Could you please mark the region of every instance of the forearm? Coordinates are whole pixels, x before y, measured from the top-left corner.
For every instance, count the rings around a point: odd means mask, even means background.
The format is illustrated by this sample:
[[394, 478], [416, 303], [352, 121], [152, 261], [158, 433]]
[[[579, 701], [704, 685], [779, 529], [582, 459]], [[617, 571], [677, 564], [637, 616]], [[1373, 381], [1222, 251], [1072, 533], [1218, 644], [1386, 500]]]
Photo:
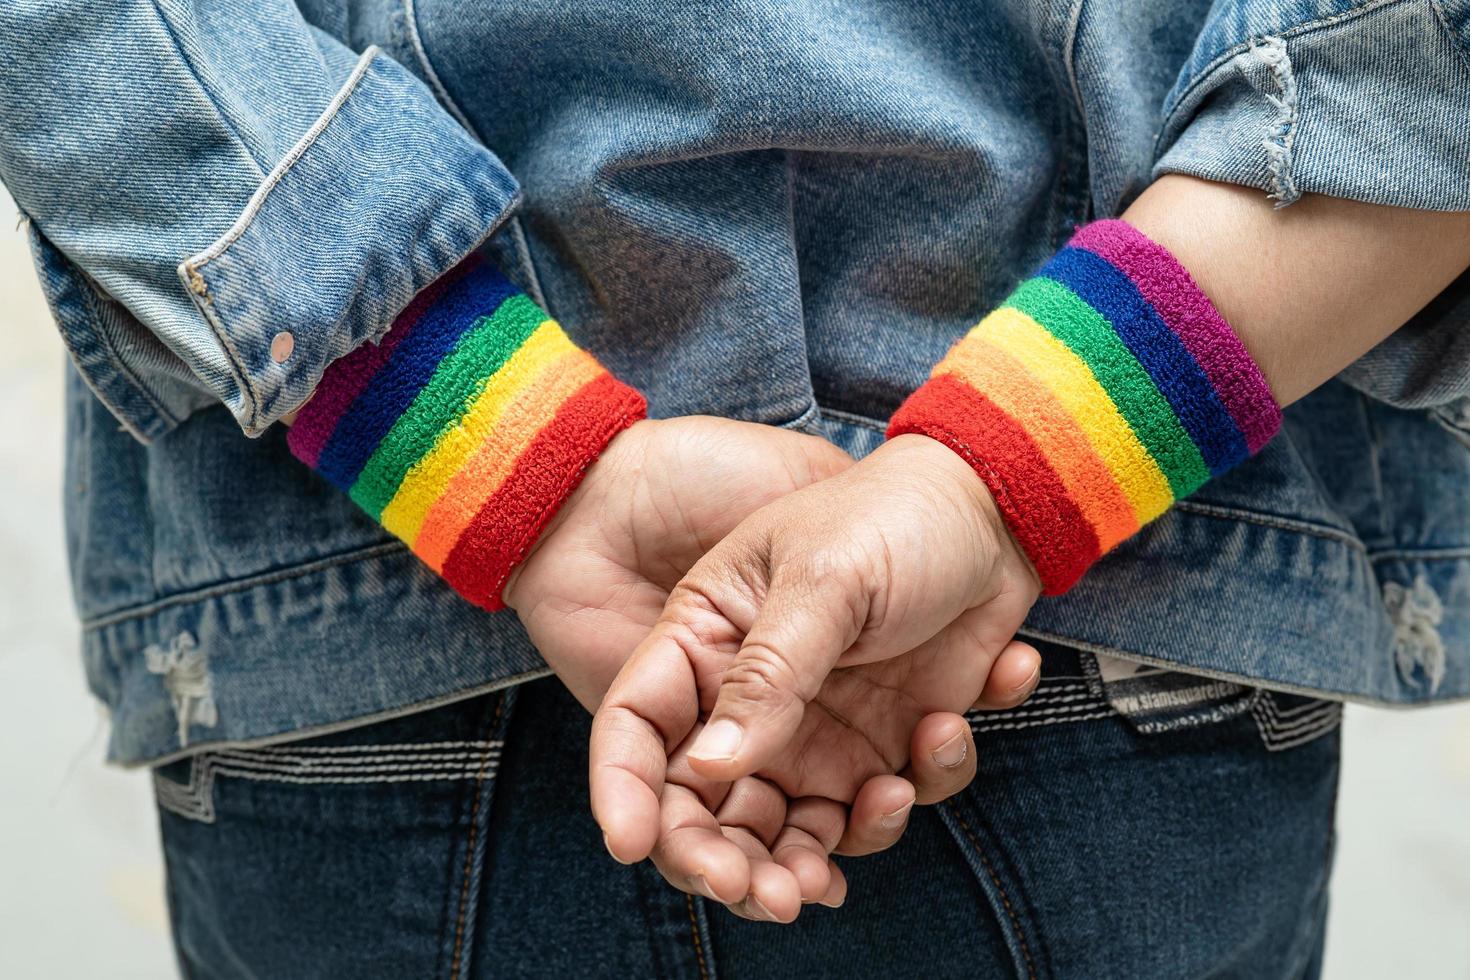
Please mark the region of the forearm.
[[1390, 334], [1454, 279], [1470, 261], [1470, 217], [1305, 197], [1295, 217], [1273, 209], [1257, 192], [1181, 177], [1166, 177], [1150, 188], [1120, 221], [1102, 221], [1080, 228], [1069, 244], [955, 346], [926, 383], [895, 413], [888, 434], [919, 433], [939, 440], [964, 457], [987, 487], [1049, 594], [1063, 592], [1097, 559], [1192, 492], [1260, 450], [1279, 429], [1282, 407], [1323, 383]]
[[1280, 210], [1256, 190], [1170, 174], [1155, 182], [1123, 215], [1124, 220], [1169, 250], [1189, 271], [1251, 353], [1281, 406], [1289, 405], [1325, 382], [1396, 330], [1470, 265], [1470, 212], [1419, 211], [1309, 195]]

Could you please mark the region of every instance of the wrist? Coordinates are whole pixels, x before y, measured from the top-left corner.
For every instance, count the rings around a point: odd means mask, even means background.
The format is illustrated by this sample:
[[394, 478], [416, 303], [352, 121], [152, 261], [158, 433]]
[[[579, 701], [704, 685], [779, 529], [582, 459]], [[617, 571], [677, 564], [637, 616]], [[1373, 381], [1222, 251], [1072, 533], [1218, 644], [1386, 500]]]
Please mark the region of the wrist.
[[[976, 556], [986, 564], [976, 570], [976, 581], [988, 583], [987, 592], [1013, 591], [1026, 592], [1032, 600], [1041, 590], [1041, 583], [1035, 567], [1018, 542], [987, 484], [967, 459], [944, 441], [923, 433], [907, 433], [894, 436], [871, 455], [905, 475], [921, 474], [937, 487], [939, 498], [956, 506], [965, 520], [973, 526], [982, 545]], [[991, 599], [993, 594], [974, 597], [977, 603]]]
[[506, 580], [612, 438], [645, 414], [645, 400], [572, 343], [556, 322], [510, 282], [476, 256], [417, 297], [379, 342], [364, 345], [330, 366], [312, 398], [300, 410], [286, 438], [294, 454], [342, 490], [468, 600], [491, 611], [500, 608]]
[[1255, 361], [1185, 268], [1166, 250], [1121, 221], [1102, 221], [1080, 228], [1071, 243], [961, 340], [890, 421], [890, 438], [916, 432], [940, 441], [964, 459], [988, 488], [1015, 538], [1033, 564], [1047, 595], [1066, 592], [1094, 562], [1183, 497], [1260, 449], [1280, 425], [1280, 411]]
[[641, 457], [641, 446], [646, 440], [650, 427], [658, 425], [657, 421], [642, 417], [616, 433], [587, 468], [582, 480], [552, 515], [519, 562], [511, 569], [501, 590], [501, 600], [506, 608], [519, 613], [534, 605], [536, 597], [520, 586], [528, 580], [525, 573], [551, 550], [548, 546], [561, 534], [590, 520], [601, 523], [609, 501], [621, 495], [611, 488], [628, 486]]

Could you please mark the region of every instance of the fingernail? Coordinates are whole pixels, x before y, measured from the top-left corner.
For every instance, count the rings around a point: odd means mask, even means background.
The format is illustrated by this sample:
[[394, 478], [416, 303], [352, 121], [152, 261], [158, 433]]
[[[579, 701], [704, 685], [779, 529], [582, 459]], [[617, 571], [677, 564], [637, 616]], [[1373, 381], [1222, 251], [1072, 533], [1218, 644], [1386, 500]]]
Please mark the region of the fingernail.
[[610, 840], [606, 832], [603, 832], [603, 839], [606, 850], [612, 858], [620, 864], [625, 864], [625, 862], [615, 854], [610, 844]]
[[1018, 694], [1028, 691], [1036, 685], [1039, 680], [1041, 669], [1039, 662], [1037, 665], [1024, 681], [1016, 685], [1011, 689], [1011, 693]]
[[953, 768], [959, 765], [965, 760], [968, 750], [964, 733], [960, 732], [944, 743], [932, 753], [931, 757], [937, 765], [946, 768]]
[[914, 804], [914, 800], [898, 809], [880, 817], [880, 828], [891, 830], [902, 826]]
[[818, 902], [825, 907], [836, 909], [841, 908], [845, 901], [845, 896], [834, 900], [829, 900], [825, 897]]
[[745, 901], [746, 909], [758, 918], [764, 921], [778, 921], [776, 917], [752, 894]]
[[704, 897], [715, 901], [719, 901], [703, 875], [693, 875], [688, 879], [691, 888], [696, 892]]
[[728, 719], [721, 719], [705, 727], [696, 739], [688, 754], [692, 758], [707, 761], [721, 761], [733, 759], [743, 739], [743, 731], [737, 723]]

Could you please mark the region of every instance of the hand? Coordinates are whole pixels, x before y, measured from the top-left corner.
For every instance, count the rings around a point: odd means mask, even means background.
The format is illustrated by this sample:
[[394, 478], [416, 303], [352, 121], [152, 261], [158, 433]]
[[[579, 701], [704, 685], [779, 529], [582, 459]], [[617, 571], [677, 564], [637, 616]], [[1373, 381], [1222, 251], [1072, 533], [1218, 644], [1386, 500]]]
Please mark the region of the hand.
[[849, 456], [822, 439], [777, 428], [710, 417], [686, 417], [638, 422], [612, 440], [506, 584], [502, 597], [519, 615], [534, 644], [567, 687], [589, 711], [596, 709], [614, 676], [657, 619], [675, 582], [708, 550], [750, 513], [790, 492], [833, 475], [853, 464]]
[[[676, 587], [655, 629], [620, 675], [593, 724], [592, 805], [616, 857], [634, 861], [651, 852], [675, 883], [705, 864], [704, 880], [724, 902], [739, 891], [748, 867], [710, 834], [688, 835], [708, 846], [677, 851], [671, 809], [709, 828], [717, 800], [698, 813], [686, 794], [674, 793], [660, 818], [660, 795], [681, 784], [680, 767], [720, 787], [759, 769], [790, 796], [819, 795], [849, 801], [868, 781], [899, 770], [910, 757], [909, 736], [925, 713], [961, 711], [977, 698], [988, 707], [1018, 703], [1034, 686], [1040, 657], [1011, 638], [1040, 589], [1033, 572], [1005, 529], [983, 484], [962, 460], [937, 442], [903, 436], [836, 477], [783, 498], [754, 515], [706, 555]], [[707, 727], [688, 758], [670, 769], [666, 758], [694, 731], [699, 706], [743, 730], [738, 747], [709, 746]], [[869, 660], [906, 652], [897, 660], [827, 675], [838, 659]]]
[[[851, 466], [849, 457], [824, 440], [770, 427], [711, 418], [693, 417], [640, 423], [620, 434], [608, 447], [508, 582], [503, 594], [508, 605], [519, 613], [534, 643], [575, 696], [590, 710], [596, 706], [619, 668], [656, 621], [674, 584], [707, 549], [762, 505]], [[782, 794], [739, 792], [721, 802], [720, 817], [738, 838], [740, 827], [775, 827], [784, 861], [800, 871], [804, 896], [840, 903], [844, 880], [826, 856], [840, 841], [849, 853], [883, 849], [901, 836], [903, 825], [882, 827], [884, 816], [916, 798], [942, 799], [964, 787], [973, 771], [973, 749], [965, 721], [952, 715], [932, 718], [915, 733], [914, 752], [918, 760], [960, 751], [961, 763], [945, 767], [937, 763], [916, 765], [906, 781], [889, 775], [868, 788], [852, 811], [830, 800], [796, 800], [789, 809]]]
[[[735, 655], [735, 647], [665, 657], [620, 675], [594, 720], [591, 763], [592, 805], [614, 857], [628, 863], [649, 856], [671, 884], [722, 902], [742, 917], [790, 922], [805, 903], [839, 904], [847, 884], [828, 853], [856, 855], [886, 849], [903, 834], [912, 805], [937, 802], [966, 787], [976, 771], [975, 747], [968, 722], [960, 713], [969, 707], [1004, 708], [1024, 700], [1036, 686], [1039, 655], [1024, 642], [1009, 642], [994, 666], [961, 632], [949, 632], [899, 658], [833, 671], [807, 707], [797, 734], [775, 760], [756, 774], [725, 783], [703, 777], [690, 766], [686, 748], [700, 733], [695, 706], [713, 704], [723, 668]], [[641, 715], [626, 709], [629, 702], [640, 704]]]

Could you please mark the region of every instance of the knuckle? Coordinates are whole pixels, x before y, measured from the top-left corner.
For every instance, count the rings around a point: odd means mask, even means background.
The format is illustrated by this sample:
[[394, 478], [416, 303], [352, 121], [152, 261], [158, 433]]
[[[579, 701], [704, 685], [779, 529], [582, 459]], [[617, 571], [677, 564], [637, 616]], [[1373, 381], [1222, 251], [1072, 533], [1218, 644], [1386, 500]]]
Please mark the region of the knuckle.
[[806, 700], [799, 688], [798, 676], [785, 656], [767, 644], [747, 643], [736, 660], [727, 667], [722, 680], [722, 692], [728, 689], [731, 694], [745, 701], [777, 709]]

